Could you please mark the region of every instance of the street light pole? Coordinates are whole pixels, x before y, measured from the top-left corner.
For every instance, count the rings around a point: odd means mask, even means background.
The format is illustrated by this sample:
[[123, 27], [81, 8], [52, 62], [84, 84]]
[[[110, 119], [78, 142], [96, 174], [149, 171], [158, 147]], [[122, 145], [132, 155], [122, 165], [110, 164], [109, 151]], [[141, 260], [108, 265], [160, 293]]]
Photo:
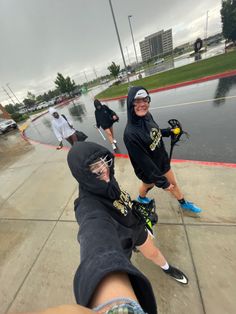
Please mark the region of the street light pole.
[[128, 15], [128, 19], [131, 33], [133, 43], [136, 60], [137, 65], [138, 63], [138, 61], [136, 49], [134, 39], [132, 28], [130, 18], [131, 20], [132, 15]]
[[126, 47], [127, 55], [129, 63], [130, 64], [131, 64], [130, 60], [129, 53], [127, 46]]
[[119, 34], [116, 22], [114, 13], [111, 0], [109, 0], [110, 7], [113, 19], [114, 24], [115, 26], [117, 37], [119, 44], [122, 57], [123, 61], [127, 76], [128, 82], [130, 83], [128, 72], [125, 60], [123, 51], [121, 43]]
[[207, 11], [206, 16], [206, 25], [205, 40], [205, 51], [207, 51], [207, 39], [208, 33], [207, 35], [208, 31], [208, 12], [210, 11]]

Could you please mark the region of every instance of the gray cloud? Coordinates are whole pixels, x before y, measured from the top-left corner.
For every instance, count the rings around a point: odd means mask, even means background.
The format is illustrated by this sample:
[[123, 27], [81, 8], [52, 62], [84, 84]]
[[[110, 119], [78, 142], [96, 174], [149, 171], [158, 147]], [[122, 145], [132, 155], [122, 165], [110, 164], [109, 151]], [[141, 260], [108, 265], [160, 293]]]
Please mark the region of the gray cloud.
[[[54, 87], [53, 81], [57, 72], [72, 76], [78, 84], [86, 80], [83, 71], [85, 70], [89, 79], [95, 77], [94, 66], [98, 75], [104, 74], [108, 65], [114, 60], [122, 65], [120, 53], [108, 0], [0, 0], [0, 86], [4, 85], [9, 82], [19, 98], [23, 99], [28, 89], [37, 94]], [[203, 37], [207, 10], [209, 10], [209, 34], [221, 31], [220, 15], [219, 11], [221, 4], [221, 0], [201, 0], [197, 1], [185, 0], [168, 1], [162, 0], [112, 0], [121, 39], [125, 54], [128, 49], [131, 60], [135, 60], [128, 22], [128, 14], [133, 15], [132, 23], [138, 54], [140, 54], [138, 42], [148, 35], [161, 29], [173, 28], [175, 46], [190, 40], [194, 40], [198, 35]], [[7, 100], [5, 94], [0, 90], [0, 99], [3, 103]]]

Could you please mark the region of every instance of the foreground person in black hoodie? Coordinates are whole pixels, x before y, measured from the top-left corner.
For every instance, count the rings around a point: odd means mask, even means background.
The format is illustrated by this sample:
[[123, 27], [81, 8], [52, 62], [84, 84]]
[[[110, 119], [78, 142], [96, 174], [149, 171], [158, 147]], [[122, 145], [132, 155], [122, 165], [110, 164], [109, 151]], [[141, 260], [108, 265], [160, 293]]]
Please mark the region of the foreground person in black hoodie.
[[154, 314], [157, 310], [153, 292], [150, 284], [146, 277], [129, 261], [135, 246], [146, 257], [162, 268], [164, 272], [182, 284], [188, 284], [188, 278], [179, 270], [169, 265], [160, 251], [154, 244], [151, 236], [148, 232], [142, 219], [132, 209], [133, 204], [128, 193], [121, 190], [114, 176], [114, 155], [105, 148], [97, 144], [88, 142], [74, 144], [68, 155], [68, 163], [72, 173], [79, 184], [79, 196], [75, 203], [75, 215], [80, 227], [78, 235], [80, 246], [80, 264], [74, 278], [74, 291], [77, 303], [84, 306], [98, 310], [108, 303], [108, 308], [115, 304], [131, 303], [131, 307], [140, 304], [145, 313]]
[[117, 141], [114, 137], [113, 127], [113, 123], [119, 121], [119, 118], [115, 112], [105, 105], [101, 105], [103, 104], [97, 99], [94, 100], [94, 105], [96, 109], [95, 112], [96, 124], [97, 128], [102, 127], [106, 133], [107, 136], [114, 150], [117, 148], [116, 145]]
[[170, 166], [170, 161], [163, 142], [162, 137], [169, 137], [175, 130], [170, 128], [164, 129], [160, 129], [149, 111], [149, 107], [151, 99], [147, 90], [142, 87], [133, 87], [128, 91], [127, 106], [127, 114], [128, 116], [127, 123], [124, 134], [124, 140], [132, 165], [137, 176], [142, 182], [139, 192], [138, 201], [144, 203], [149, 203], [150, 199], [146, 196], [149, 190], [156, 186], [172, 193], [173, 196], [178, 200], [179, 204], [182, 209], [196, 213], [200, 213], [202, 210], [193, 203], [186, 200], [177, 183], [173, 172]]

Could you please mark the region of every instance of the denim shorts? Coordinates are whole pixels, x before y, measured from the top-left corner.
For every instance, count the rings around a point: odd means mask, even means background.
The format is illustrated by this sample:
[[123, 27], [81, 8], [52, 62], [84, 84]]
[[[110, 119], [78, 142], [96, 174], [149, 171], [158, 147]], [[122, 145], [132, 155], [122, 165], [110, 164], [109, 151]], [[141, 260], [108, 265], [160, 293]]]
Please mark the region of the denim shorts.
[[137, 302], [131, 299], [127, 298], [114, 298], [109, 301], [94, 308], [92, 310], [100, 314], [146, 314], [141, 307]]

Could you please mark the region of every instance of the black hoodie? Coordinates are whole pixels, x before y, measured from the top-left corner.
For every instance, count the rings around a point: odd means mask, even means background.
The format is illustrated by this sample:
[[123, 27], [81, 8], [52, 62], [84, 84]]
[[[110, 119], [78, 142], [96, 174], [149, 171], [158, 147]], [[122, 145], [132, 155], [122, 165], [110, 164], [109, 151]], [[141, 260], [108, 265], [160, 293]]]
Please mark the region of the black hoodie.
[[96, 108], [95, 112], [96, 124], [99, 129], [100, 126], [104, 129], [110, 128], [113, 124], [116, 121], [111, 118], [115, 115], [117, 116], [115, 112], [105, 105], [102, 105], [100, 101], [97, 99], [95, 99], [94, 104], [95, 108]]
[[168, 181], [163, 174], [170, 169], [170, 162], [161, 136], [170, 136], [170, 128], [164, 129], [160, 129], [149, 112], [143, 117], [139, 117], [135, 114], [133, 102], [134, 102], [134, 98], [138, 90], [143, 89], [148, 92], [145, 88], [138, 86], [136, 87], [132, 87], [129, 91], [127, 101], [127, 124], [124, 133], [124, 142], [128, 151], [129, 156], [135, 172], [139, 179], [148, 184], [153, 183], [158, 187], [165, 189], [170, 185]]
[[131, 264], [130, 259], [134, 245], [141, 245], [145, 241], [147, 236], [145, 228], [143, 224], [137, 217], [133, 215], [130, 203], [130, 197], [127, 192], [122, 191], [114, 177], [114, 167], [110, 167], [110, 182], [101, 181], [93, 174], [89, 171], [89, 165], [100, 158], [107, 155], [113, 159], [112, 153], [105, 148], [97, 144], [89, 142], [77, 142], [71, 149], [68, 154], [68, 164], [73, 175], [79, 184], [79, 196], [75, 203], [75, 212], [76, 218], [80, 226], [78, 237], [80, 244], [80, 264], [75, 275], [74, 282], [74, 292], [77, 303], [88, 307], [92, 296], [97, 286], [105, 276], [113, 272], [124, 272], [128, 274], [135, 293], [141, 305], [145, 311], [150, 314], [157, 313], [156, 303], [150, 283], [142, 273]]

